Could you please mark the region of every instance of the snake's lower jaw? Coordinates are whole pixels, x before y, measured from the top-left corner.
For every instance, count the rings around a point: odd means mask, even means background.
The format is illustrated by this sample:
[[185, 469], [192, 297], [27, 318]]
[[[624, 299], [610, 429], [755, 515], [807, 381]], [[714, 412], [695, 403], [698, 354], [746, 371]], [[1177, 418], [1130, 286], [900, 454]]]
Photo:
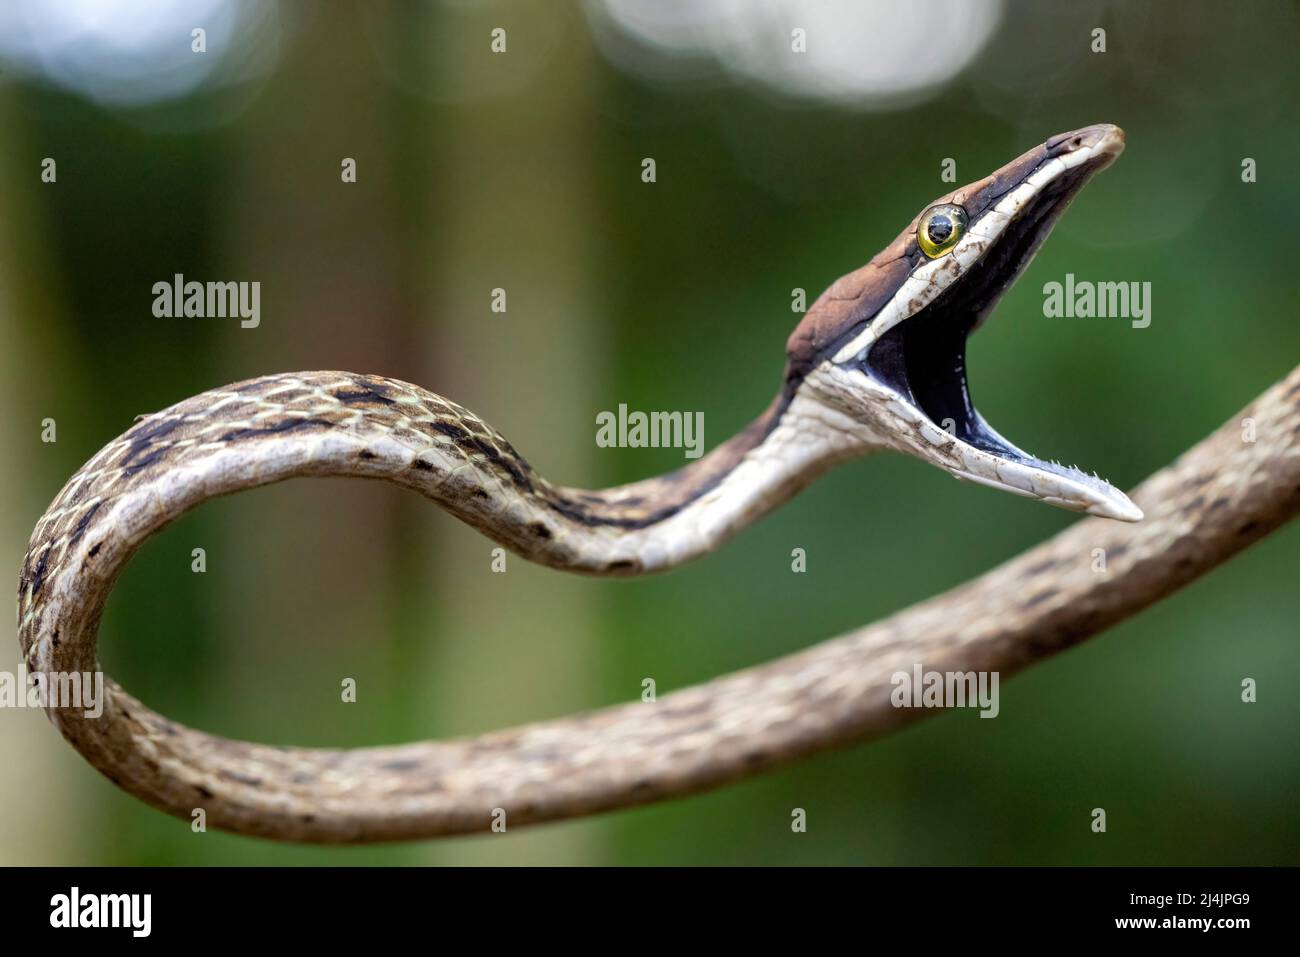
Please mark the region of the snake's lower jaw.
[[925, 326], [904, 323], [885, 335], [869, 352], [864, 368], [879, 395], [875, 402], [889, 411], [877, 424], [886, 445], [940, 467], [960, 480], [980, 484], [1070, 510], [1128, 522], [1140, 521], [1144, 514], [1125, 494], [1100, 477], [1074, 467], [1036, 457], [1014, 445], [993, 428], [975, 408], [969, 394], [965, 366], [965, 342], [970, 325], [961, 323], [936, 323]]
[[885, 444], [941, 468], [960, 480], [987, 486], [1069, 510], [1127, 522], [1138, 522], [1144, 514], [1123, 492], [1095, 474], [1034, 456], [1013, 444], [996, 431], [972, 405], [966, 383], [962, 351], [950, 354], [942, 364], [942, 374], [932, 369], [928, 375], [924, 363], [908, 363], [911, 375], [891, 363], [880, 364], [871, 371], [877, 386], [885, 391], [890, 413], [882, 431], [887, 437]]
[[948, 468], [949, 473], [958, 479], [999, 489], [1069, 510], [1127, 522], [1141, 521], [1145, 514], [1123, 492], [1096, 476], [1054, 463], [1042, 463], [1038, 460], [1003, 460], [987, 455], [966, 458], [966, 468]]

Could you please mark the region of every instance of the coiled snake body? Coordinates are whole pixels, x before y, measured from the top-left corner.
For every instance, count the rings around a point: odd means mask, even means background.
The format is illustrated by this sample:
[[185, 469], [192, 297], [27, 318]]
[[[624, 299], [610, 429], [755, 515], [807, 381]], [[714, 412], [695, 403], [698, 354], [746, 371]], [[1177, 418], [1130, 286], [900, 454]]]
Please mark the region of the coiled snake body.
[[[335, 371], [273, 375], [205, 392], [145, 418], [94, 456], [70, 479], [35, 527], [19, 583], [19, 636], [25, 660], [34, 672], [97, 671], [96, 633], [106, 596], [125, 563], [148, 536], [206, 499], [300, 475], [384, 478], [419, 492], [520, 555], [559, 569], [599, 575], [628, 575], [668, 569], [715, 547], [837, 462], [881, 448], [924, 458], [961, 478], [1092, 514], [1132, 521], [1142, 515], [1121, 492], [1092, 476], [1035, 458], [1000, 437], [970, 405], [964, 370], [964, 341], [1029, 261], [1075, 192], [1121, 151], [1122, 132], [1104, 124], [1054, 137], [986, 178], [931, 203], [878, 257], [828, 288], [790, 337], [785, 382], [771, 406], [748, 428], [680, 472], [595, 493], [556, 486], [539, 477], [505, 439], [466, 409], [415, 386], [382, 377]], [[817, 699], [845, 682], [834, 666], [812, 659], [786, 665], [785, 684], [805, 694], [759, 715], [744, 701], [752, 688], [741, 676], [661, 706], [653, 723], [631, 708], [461, 741], [339, 751], [283, 748], [226, 740], [171, 723], [109, 681], [103, 716], [90, 719], [74, 708], [50, 707], [49, 714], [66, 738], [114, 783], [183, 818], [201, 806], [215, 826], [270, 837], [319, 841], [385, 840], [484, 829], [499, 806], [521, 821], [588, 812], [728, 780], [773, 763], [789, 750], [762, 744], [828, 720]]]

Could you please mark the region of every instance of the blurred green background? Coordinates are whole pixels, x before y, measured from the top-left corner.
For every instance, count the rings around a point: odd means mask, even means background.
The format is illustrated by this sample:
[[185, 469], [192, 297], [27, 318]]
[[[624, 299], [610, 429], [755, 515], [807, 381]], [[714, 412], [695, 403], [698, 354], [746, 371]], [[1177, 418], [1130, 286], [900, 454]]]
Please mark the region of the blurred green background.
[[[565, 484], [605, 486], [680, 466], [681, 451], [596, 448], [595, 413], [614, 408], [702, 410], [711, 446], [758, 414], [779, 384], [794, 287], [809, 296], [874, 255], [936, 194], [945, 157], [968, 183], [1057, 132], [1104, 120], [1124, 126], [1130, 146], [1118, 164], [1090, 185], [971, 347], [972, 389], [989, 420], [1028, 450], [1092, 467], [1127, 489], [1229, 417], [1296, 362], [1300, 195], [1295, 4], [807, 3], [622, 3], [23, 3], [0, 15], [0, 534], [15, 577], [33, 524], [69, 474], [139, 415], [220, 384], [274, 371], [337, 368], [404, 378], [465, 403], [503, 431], [543, 474]], [[1077, 520], [1065, 512], [967, 485], [911, 460], [882, 455], [842, 467], [714, 556], [660, 578], [620, 583], [569, 577], [511, 558], [505, 575], [490, 572], [490, 544], [415, 496], [376, 483], [302, 480], [203, 505], [147, 545], [112, 595], [100, 641], [106, 669], [156, 710], [207, 731], [279, 743], [343, 747], [464, 734], [628, 700], [653, 676], [661, 693], [806, 647], [966, 580]], [[190, 828], [125, 795], [88, 767], [36, 711], [0, 711], [0, 863], [1291, 864], [1298, 862], [1300, 529], [1288, 528], [1139, 618], [1005, 684], [997, 721], [963, 711], [709, 795], [578, 822], [444, 842], [346, 850], [285, 846]], [[1153, 324], [1043, 318], [1041, 286], [1070, 272], [1082, 279], [1151, 282]], [[153, 318], [151, 285], [180, 272], [193, 279], [262, 282], [262, 323]], [[207, 54], [192, 54], [190, 28], [208, 25]], [[339, 703], [341, 678], [358, 679], [358, 703]], [[1239, 703], [1242, 678], [1259, 681], [1259, 703]], [[0, 669], [17, 669], [16, 641], [0, 645]], [[807, 574], [790, 573], [791, 548], [808, 550]], [[1107, 808], [1108, 833], [1090, 832], [1091, 808]], [[791, 833], [791, 808], [807, 809], [808, 833]], [[340, 182], [342, 158], [357, 159], [358, 182]], [[192, 548], [207, 550], [207, 574], [190, 572]], [[791, 53], [793, 28], [807, 29], [807, 54]], [[1257, 160], [1258, 183], [1241, 182], [1242, 158]], [[45, 417], [57, 420], [57, 444], [39, 441]], [[40, 182], [43, 158], [57, 160], [57, 183]], [[642, 158], [656, 159], [657, 183], [641, 182]], [[508, 291], [506, 314], [489, 309], [495, 287]], [[507, 52], [489, 49], [495, 27], [506, 29]]]

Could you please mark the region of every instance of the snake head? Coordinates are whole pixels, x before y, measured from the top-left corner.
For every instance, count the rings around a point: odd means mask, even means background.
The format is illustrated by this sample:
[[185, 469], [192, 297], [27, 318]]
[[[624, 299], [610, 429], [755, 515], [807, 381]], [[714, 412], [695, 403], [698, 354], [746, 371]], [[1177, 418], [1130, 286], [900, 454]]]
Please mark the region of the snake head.
[[998, 488], [1068, 509], [1125, 521], [1139, 521], [1143, 513], [1120, 491], [1094, 475], [1030, 455], [999, 435], [973, 406], [966, 379], [966, 340], [1021, 274], [1068, 205], [1093, 174], [1109, 165], [1123, 150], [1124, 134], [1117, 126], [1100, 124], [1055, 136], [985, 178], [949, 193], [928, 204], [890, 246], [861, 268], [835, 282], [813, 306], [788, 341], [787, 387], [812, 399], [842, 418], [863, 446], [890, 448], [933, 463], [960, 479]]

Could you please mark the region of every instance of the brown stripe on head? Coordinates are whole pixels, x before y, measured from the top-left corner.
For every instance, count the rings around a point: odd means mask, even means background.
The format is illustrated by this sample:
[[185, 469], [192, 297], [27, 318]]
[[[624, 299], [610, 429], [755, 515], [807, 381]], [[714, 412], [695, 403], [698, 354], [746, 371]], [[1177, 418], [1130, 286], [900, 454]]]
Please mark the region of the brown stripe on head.
[[1071, 142], [1087, 130], [1079, 130], [1051, 138], [984, 178], [959, 188], [924, 205], [897, 238], [866, 264], [835, 281], [814, 303], [787, 341], [786, 383], [802, 379], [835, 345], [850, 338], [885, 306], [914, 270], [927, 260], [916, 243], [916, 228], [921, 215], [932, 206], [944, 203], [955, 203], [964, 207], [972, 224], [1003, 195], [1013, 189], [1045, 162], [1071, 147]]

